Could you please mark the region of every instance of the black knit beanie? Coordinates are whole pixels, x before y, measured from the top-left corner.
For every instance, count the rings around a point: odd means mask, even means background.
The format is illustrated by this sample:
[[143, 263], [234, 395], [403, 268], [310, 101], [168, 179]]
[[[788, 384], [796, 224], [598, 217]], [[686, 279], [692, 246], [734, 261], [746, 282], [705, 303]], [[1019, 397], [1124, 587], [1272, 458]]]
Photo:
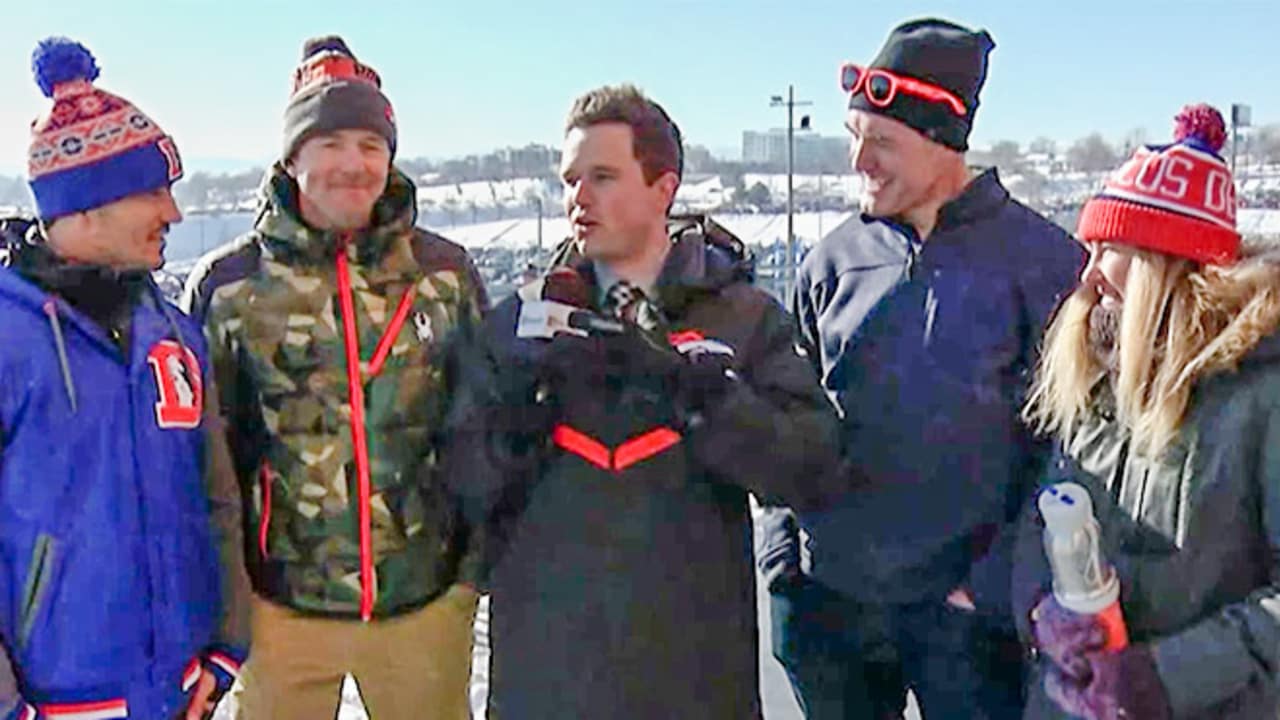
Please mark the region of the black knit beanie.
[[304, 44], [301, 63], [294, 72], [292, 93], [284, 114], [283, 158], [289, 161], [308, 137], [314, 134], [346, 129], [365, 129], [384, 136], [394, 157], [397, 135], [394, 114], [390, 102], [381, 91], [381, 79], [373, 69], [358, 62], [344, 41], [338, 36], [311, 38]]
[[873, 104], [863, 91], [851, 96], [848, 107], [891, 117], [917, 130], [932, 140], [958, 151], [968, 150], [968, 139], [979, 103], [979, 95], [986, 78], [988, 55], [996, 44], [985, 30], [976, 32], [944, 20], [929, 18], [906, 22], [892, 30], [880, 51], [867, 68], [885, 70], [939, 87], [955, 95], [964, 104], [965, 114], [957, 115], [948, 103], [923, 98], [900, 90], [884, 108]]

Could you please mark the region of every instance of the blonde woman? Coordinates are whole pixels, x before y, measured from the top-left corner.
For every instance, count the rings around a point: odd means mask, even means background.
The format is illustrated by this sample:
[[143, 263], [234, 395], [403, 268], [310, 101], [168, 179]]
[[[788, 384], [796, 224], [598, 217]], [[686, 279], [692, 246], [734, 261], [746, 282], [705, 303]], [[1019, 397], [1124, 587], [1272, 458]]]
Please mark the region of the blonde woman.
[[1019, 611], [1041, 659], [1027, 717], [1142, 718], [1276, 718], [1280, 653], [1280, 341], [1280, 257], [1243, 251], [1235, 225], [1235, 198], [1231, 175], [1218, 153], [1226, 136], [1221, 115], [1208, 105], [1186, 107], [1177, 117], [1174, 144], [1143, 148], [1109, 178], [1101, 194], [1085, 205], [1077, 233], [1092, 254], [1078, 286], [1051, 324], [1025, 415], [1036, 428], [1059, 438], [1065, 453], [1057, 474], [1089, 486], [1103, 532], [1105, 552], [1119, 573], [1130, 646], [1116, 653], [1102, 650], [1103, 633], [1092, 618], [1065, 611], [1046, 591], [1048, 577], [1039, 543], [1026, 543], [1014, 579], [1026, 599]]

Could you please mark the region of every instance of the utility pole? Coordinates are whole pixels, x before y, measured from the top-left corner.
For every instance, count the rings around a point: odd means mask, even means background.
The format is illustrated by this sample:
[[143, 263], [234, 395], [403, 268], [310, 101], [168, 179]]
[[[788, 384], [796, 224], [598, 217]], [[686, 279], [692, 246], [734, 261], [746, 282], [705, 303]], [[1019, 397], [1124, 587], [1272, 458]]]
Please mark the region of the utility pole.
[[537, 243], [536, 247], [539, 255], [543, 248], [543, 214], [544, 216], [543, 200], [540, 194], [535, 194], [530, 198], [530, 202], [537, 208]]
[[1237, 148], [1239, 140], [1239, 128], [1244, 127], [1249, 127], [1251, 124], [1251, 107], [1243, 104], [1236, 103], [1231, 105], [1231, 131], [1232, 141], [1231, 170], [1233, 178], [1236, 178]]
[[[780, 96], [771, 96], [771, 107], [785, 106], [787, 110], [787, 223], [786, 260], [784, 267], [784, 303], [788, 302], [793, 292], [795, 273], [794, 198], [794, 107], [799, 106], [810, 106], [813, 102], [805, 101], [797, 102], [794, 97], [794, 85], [789, 85], [786, 101]], [[809, 117], [804, 115], [801, 119], [801, 129], [809, 129]]]

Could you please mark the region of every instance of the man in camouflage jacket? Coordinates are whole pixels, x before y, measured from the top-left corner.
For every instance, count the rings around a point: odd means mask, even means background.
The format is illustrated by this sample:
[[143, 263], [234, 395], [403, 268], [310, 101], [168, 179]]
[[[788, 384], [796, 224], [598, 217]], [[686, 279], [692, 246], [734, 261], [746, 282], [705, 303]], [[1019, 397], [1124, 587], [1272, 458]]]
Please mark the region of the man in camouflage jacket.
[[416, 227], [415, 187], [391, 165], [396, 139], [393, 114], [373, 71], [357, 62], [340, 38], [309, 40], [285, 117], [285, 158], [267, 174], [254, 231], [203, 259], [188, 282], [186, 300], [204, 321], [246, 509], [245, 555], [257, 597], [252, 624], [255, 651], [245, 670], [240, 706], [242, 718], [332, 718], [344, 674], [355, 674], [372, 717], [419, 718], [424, 707], [441, 718], [467, 718], [467, 685], [475, 592], [471, 585], [478, 549], [436, 471], [437, 442], [448, 403], [440, 346], [455, 327], [476, 321], [485, 304], [483, 286], [463, 249]]

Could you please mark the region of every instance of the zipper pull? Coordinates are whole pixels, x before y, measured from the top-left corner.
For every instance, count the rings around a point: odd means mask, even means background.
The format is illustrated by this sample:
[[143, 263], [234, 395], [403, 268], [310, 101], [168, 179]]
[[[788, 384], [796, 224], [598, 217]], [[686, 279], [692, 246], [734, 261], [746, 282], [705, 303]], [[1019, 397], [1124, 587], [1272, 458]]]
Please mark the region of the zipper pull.
[[907, 255], [905, 265], [905, 279], [909, 280], [913, 279], [915, 269], [919, 261], [919, 256], [922, 249], [922, 243], [918, 242], [917, 237], [913, 228], [907, 225], [900, 225], [899, 229], [902, 234], [903, 239], [907, 245]]

